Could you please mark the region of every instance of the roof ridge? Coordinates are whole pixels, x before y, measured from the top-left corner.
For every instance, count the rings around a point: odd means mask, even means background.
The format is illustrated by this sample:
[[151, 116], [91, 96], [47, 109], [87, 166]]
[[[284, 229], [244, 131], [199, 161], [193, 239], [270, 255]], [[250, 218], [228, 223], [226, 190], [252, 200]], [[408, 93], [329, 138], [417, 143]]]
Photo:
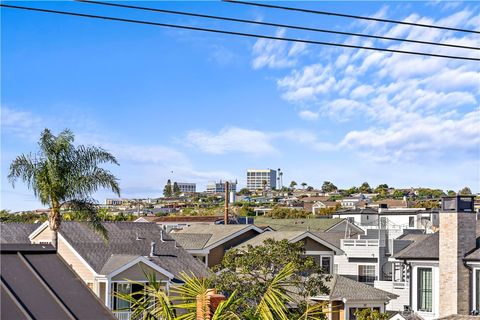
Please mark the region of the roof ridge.
[[334, 274], [331, 276], [333, 276], [331, 288], [331, 292], [329, 294], [330, 299], [334, 291], [337, 281], [337, 280], [339, 276], [338, 274]]

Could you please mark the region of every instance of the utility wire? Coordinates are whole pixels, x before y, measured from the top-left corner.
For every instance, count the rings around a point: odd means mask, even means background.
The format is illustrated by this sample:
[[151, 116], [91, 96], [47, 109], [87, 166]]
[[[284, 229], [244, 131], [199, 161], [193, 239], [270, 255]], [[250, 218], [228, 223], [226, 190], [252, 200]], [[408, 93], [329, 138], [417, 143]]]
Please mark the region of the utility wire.
[[250, 2], [237, 0], [221, 0], [227, 2], [254, 6], [286, 10], [325, 15], [335, 16], [365, 20], [383, 22], [390, 23], [407, 25], [420, 27], [433, 28], [452, 31], [464, 32], [471, 33], [480, 34], [480, 31], [442, 26], [425, 24], [416, 23], [396, 20], [383, 19], [379, 18], [370, 17], [354, 15], [338, 13], [325, 11], [321, 11], [299, 8], [289, 7], [259, 3]]
[[30, 7], [11, 5], [0, 3], [1, 8], [2, 7], [25, 10], [74, 16], [106, 20], [124, 22], [147, 25], [199, 31], [240, 36], [246, 37], [266, 39], [311, 44], [333, 46], [348, 48], [361, 49], [385, 52], [409, 54], [413, 55], [462, 60], [476, 61], [480, 61], [480, 58], [460, 56], [456, 56], [410, 51], [382, 48], [368, 47], [346, 44], [326, 42], [302, 39], [280, 37], [256, 34], [231, 31], [217, 29], [213, 29], [182, 25], [161, 23], [141, 20], [137, 20], [114, 17], [96, 15], [73, 12], [54, 10]]
[[148, 7], [128, 5], [106, 2], [87, 0], [74, 0], [79, 2], [124, 8], [142, 10], [162, 13], [179, 15], [196, 17], [219, 20], [236, 22], [259, 25], [285, 28], [325, 33], [362, 37], [385, 40], [406, 42], [431, 45], [450, 47], [465, 49], [480, 50], [480, 47], [473, 47], [454, 44], [433, 42], [401, 38], [389, 37], [348, 32], [339, 31], [324, 29], [306, 27], [295, 25], [291, 25], [276, 23], [251, 20], [211, 15], [202, 14], [189, 12], [168, 10]]

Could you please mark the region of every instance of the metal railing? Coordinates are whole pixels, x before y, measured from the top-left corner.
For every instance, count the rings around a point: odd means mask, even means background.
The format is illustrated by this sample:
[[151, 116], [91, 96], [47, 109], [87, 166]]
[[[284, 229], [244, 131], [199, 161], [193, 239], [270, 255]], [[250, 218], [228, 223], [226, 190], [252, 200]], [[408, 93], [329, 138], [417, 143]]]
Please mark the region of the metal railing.
[[377, 239], [343, 239], [341, 240], [342, 246], [349, 247], [378, 247], [379, 245], [379, 240]]
[[117, 311], [113, 312], [115, 316], [116, 316], [118, 320], [131, 320], [131, 312], [129, 311]]

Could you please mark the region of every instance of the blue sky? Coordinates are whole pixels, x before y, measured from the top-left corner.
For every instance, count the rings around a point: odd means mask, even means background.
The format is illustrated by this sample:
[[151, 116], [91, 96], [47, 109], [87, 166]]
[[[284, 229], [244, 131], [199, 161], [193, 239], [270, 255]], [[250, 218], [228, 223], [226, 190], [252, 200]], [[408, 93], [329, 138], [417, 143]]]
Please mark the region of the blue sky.
[[[317, 186], [327, 179], [342, 187], [349, 187], [367, 181], [372, 185], [383, 183], [398, 187], [431, 187], [457, 190], [467, 185], [480, 192], [480, 68], [478, 63], [262, 40], [23, 11], [2, 8], [1, 35], [1, 208], [15, 210], [41, 207], [21, 183], [12, 188], [6, 178], [10, 162], [19, 154], [34, 151], [40, 131], [46, 127], [58, 132], [64, 128], [72, 128], [78, 143], [102, 146], [116, 155], [122, 165], [110, 169], [119, 177], [123, 197], [160, 197], [166, 179], [197, 183], [201, 190], [209, 180], [235, 179], [245, 185], [246, 168], [283, 168], [285, 183], [293, 180]], [[323, 28], [479, 46], [478, 35], [360, 21], [217, 2], [135, 2], [140, 5]], [[282, 2], [285, 5], [480, 30], [480, 5], [475, 2], [376, 2]], [[457, 55], [474, 55], [465, 50], [337, 36], [149, 13], [70, 2], [10, 2], [39, 7], [291, 37]], [[95, 195], [100, 202], [112, 194], [101, 192]]]

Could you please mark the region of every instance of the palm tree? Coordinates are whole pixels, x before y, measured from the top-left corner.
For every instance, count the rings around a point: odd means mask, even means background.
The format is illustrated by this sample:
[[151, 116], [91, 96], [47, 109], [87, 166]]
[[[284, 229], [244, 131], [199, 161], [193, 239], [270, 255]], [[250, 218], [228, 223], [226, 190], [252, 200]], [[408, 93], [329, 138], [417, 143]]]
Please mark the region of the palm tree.
[[290, 187], [293, 191], [297, 185], [297, 182], [293, 181], [291, 181], [290, 186]]
[[71, 210], [82, 212], [95, 230], [100, 233], [107, 239], [107, 233], [97, 213], [95, 202], [90, 196], [100, 188], [109, 188], [120, 197], [120, 191], [117, 178], [107, 170], [99, 167], [100, 164], [109, 163], [118, 165], [117, 159], [109, 153], [101, 148], [90, 146], [74, 145], [74, 134], [67, 128], [56, 137], [46, 128], [40, 135], [39, 145], [40, 149], [37, 153], [21, 154], [11, 163], [8, 178], [14, 188], [16, 180], [21, 179], [40, 201], [44, 205], [50, 205], [50, 212], [48, 218], [49, 226], [52, 231], [52, 245], [57, 246], [58, 242], [57, 233], [62, 221], [61, 207], [67, 207]]
[[[113, 292], [114, 296], [126, 301], [131, 305], [128, 309], [132, 311], [131, 318], [136, 319], [194, 320], [199, 318], [197, 312], [202, 312], [206, 307], [197, 308], [197, 302], [203, 303], [207, 301], [206, 296], [211, 284], [210, 280], [198, 278], [183, 273], [180, 278], [184, 283], [180, 286], [175, 286], [170, 289], [173, 296], [169, 297], [156, 279], [155, 274], [146, 274], [148, 283], [132, 282], [140, 285], [143, 289], [132, 293], [123, 293]], [[296, 300], [292, 297], [296, 294], [288, 290], [291, 286], [290, 278], [296, 270], [294, 264], [290, 262], [273, 278], [257, 306], [252, 312], [251, 320], [287, 320], [292, 319], [287, 306]], [[212, 316], [211, 320], [241, 320], [240, 316], [233, 311], [234, 307], [241, 299], [236, 297], [236, 291], [234, 291], [227, 300], [222, 301], [218, 306]], [[327, 304], [322, 303], [308, 306], [305, 311], [300, 317], [293, 318], [299, 320], [316, 320], [321, 319]], [[181, 311], [181, 315], [176, 315], [176, 310]]]

